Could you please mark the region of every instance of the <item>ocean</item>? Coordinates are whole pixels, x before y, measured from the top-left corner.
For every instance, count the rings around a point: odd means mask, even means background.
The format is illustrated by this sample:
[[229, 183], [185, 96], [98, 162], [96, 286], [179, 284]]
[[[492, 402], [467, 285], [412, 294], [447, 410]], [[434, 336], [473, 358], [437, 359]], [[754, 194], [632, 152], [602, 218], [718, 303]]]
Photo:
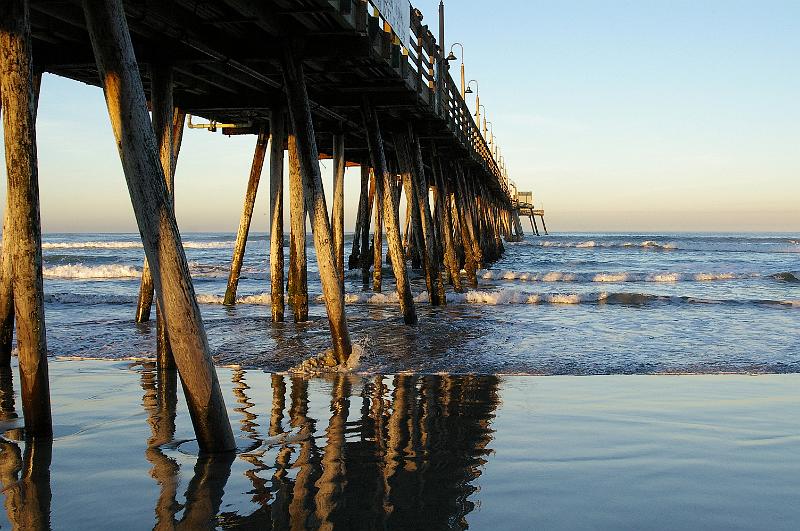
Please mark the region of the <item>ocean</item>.
[[[507, 244], [503, 259], [479, 272], [479, 287], [460, 294], [448, 290], [446, 308], [431, 308], [420, 272], [411, 272], [420, 323], [412, 328], [402, 323], [389, 264], [385, 264], [383, 293], [362, 290], [359, 270], [346, 273], [347, 314], [353, 340], [365, 348], [357, 372], [368, 374], [393, 374], [398, 372], [545, 375], [763, 373], [800, 372], [798, 321], [800, 314], [800, 236], [791, 234], [631, 233], [560, 233]], [[133, 322], [144, 252], [137, 234], [46, 234], [43, 239], [48, 347], [52, 356], [122, 359], [153, 356], [155, 325]], [[288, 306], [286, 324], [270, 323], [268, 257], [268, 234], [251, 233], [235, 306], [222, 305], [235, 234], [192, 233], [182, 235], [198, 299], [214, 356], [219, 363], [282, 372], [330, 346], [313, 245], [309, 236], [310, 322], [293, 324]], [[352, 244], [346, 237], [346, 257]]]
[[136, 234], [48, 234], [44, 239], [46, 309], [54, 438], [25, 440], [16, 365], [0, 371], [0, 468], [5, 510], [0, 512], [0, 528], [113, 529], [629, 529], [796, 529], [800, 511], [796, 500], [800, 485], [800, 373], [800, 361], [798, 322], [800, 315], [800, 242], [787, 234], [556, 234], [507, 245], [504, 259], [481, 272], [479, 289], [449, 295], [446, 308], [430, 308], [419, 273], [412, 275], [420, 324], [404, 326], [387, 265], [382, 294], [362, 291], [358, 272], [346, 276], [348, 321], [353, 337], [366, 351], [354, 371], [310, 376], [285, 371], [328, 347], [329, 339], [312, 246], [309, 259], [310, 319], [308, 323], [270, 323], [266, 235], [257, 233], [250, 241], [236, 306], [221, 305], [234, 240], [233, 234], [186, 234], [185, 246], [237, 448], [236, 453], [200, 456], [176, 371], [158, 371], [153, 360], [155, 325], [133, 323], [143, 252]]

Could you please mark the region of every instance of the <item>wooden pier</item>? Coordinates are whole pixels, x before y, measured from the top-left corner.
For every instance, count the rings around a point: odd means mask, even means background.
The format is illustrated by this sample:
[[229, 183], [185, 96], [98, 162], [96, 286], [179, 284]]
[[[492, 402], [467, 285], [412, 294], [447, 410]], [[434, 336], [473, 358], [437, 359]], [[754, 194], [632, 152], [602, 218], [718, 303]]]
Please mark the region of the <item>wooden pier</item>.
[[522, 229], [519, 217], [528, 217], [531, 225], [531, 230], [536, 236], [540, 236], [539, 228], [535, 218], [539, 216], [545, 236], [548, 233], [544, 217], [544, 209], [535, 207], [533, 199], [533, 194], [530, 192], [517, 192], [513, 197], [514, 212], [515, 224], [521, 234]]
[[[408, 278], [408, 264], [421, 266], [432, 305], [446, 305], [447, 285], [461, 292], [463, 269], [468, 285], [477, 286], [476, 270], [502, 257], [503, 242], [521, 239], [520, 206], [510, 194], [507, 169], [497, 160], [449, 72], [444, 35], [444, 9], [440, 6], [437, 42], [417, 9], [395, 0], [223, 0], [211, 2], [192, 0], [4, 0], [0, 8], [0, 73], [8, 180], [0, 301], [0, 361], [7, 365], [15, 303], [26, 436], [51, 436], [48, 390], [35, 129], [39, 79], [44, 71], [102, 88], [146, 256], [146, 264], [136, 319], [148, 320], [154, 297], [159, 325], [158, 363], [163, 370], [178, 369], [200, 446], [206, 452], [230, 451], [234, 445], [172, 205], [181, 192], [172, 187], [186, 115], [195, 117], [190, 126], [254, 137], [255, 151], [225, 299], [233, 305], [264, 160], [269, 152], [270, 258], [273, 321], [283, 321], [286, 299], [297, 322], [308, 318], [305, 218], [310, 220], [332, 340], [330, 350], [320, 362], [329, 365], [344, 363], [353, 351], [344, 304], [344, 266], [362, 270], [365, 289], [382, 290], [382, 235], [384, 231], [403, 320], [411, 326], [418, 321]], [[361, 166], [360, 199], [352, 249], [345, 260], [343, 219], [344, 167]], [[284, 294], [283, 160], [287, 151], [289, 162], [290, 247], [287, 289]], [[333, 159], [333, 213], [327, 206], [319, 159]], [[400, 206], [407, 206], [407, 227], [400, 226]]]

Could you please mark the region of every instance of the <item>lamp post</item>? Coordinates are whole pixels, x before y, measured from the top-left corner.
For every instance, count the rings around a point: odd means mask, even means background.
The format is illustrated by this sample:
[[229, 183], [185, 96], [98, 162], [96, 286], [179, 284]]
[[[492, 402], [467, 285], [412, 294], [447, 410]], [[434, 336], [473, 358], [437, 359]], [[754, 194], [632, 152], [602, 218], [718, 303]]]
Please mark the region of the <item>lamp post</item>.
[[453, 49], [457, 44], [461, 50], [460, 79], [461, 83], [460, 86], [462, 99], [464, 98], [466, 93], [465, 78], [464, 53], [464, 47], [460, 42], [456, 42], [451, 45], [450, 52], [447, 58], [447, 61], [455, 60], [458, 58], [453, 54]]
[[470, 94], [474, 91], [471, 90], [471, 84], [475, 82], [476, 90], [475, 88], [476, 98], [476, 111], [475, 115], [476, 123], [479, 129], [481, 124], [480, 108], [479, 89], [479, 85], [478, 81], [473, 79], [469, 81], [467, 85], [465, 90], [465, 94]]
[[[478, 111], [480, 111], [480, 108], [483, 108], [483, 116], [482, 135], [485, 140], [487, 137], [487, 128], [486, 111], [485, 106], [479, 104], [478, 107]], [[480, 119], [480, 115], [478, 112], [478, 124], [479, 128], [481, 126]]]
[[493, 125], [491, 121], [486, 121], [484, 116], [485, 123], [485, 127], [489, 126], [489, 135], [488, 140], [490, 147], [491, 148], [492, 148], [494, 144]]

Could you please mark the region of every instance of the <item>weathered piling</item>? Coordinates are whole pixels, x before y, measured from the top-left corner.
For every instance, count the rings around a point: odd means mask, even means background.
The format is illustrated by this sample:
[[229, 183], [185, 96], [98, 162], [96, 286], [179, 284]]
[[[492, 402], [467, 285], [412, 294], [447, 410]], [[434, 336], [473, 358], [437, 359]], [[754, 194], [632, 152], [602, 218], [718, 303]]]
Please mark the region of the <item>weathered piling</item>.
[[312, 221], [312, 228], [319, 270], [333, 342], [333, 358], [340, 363], [347, 360], [352, 351], [352, 347], [344, 307], [344, 293], [337, 274], [330, 224], [319, 166], [319, 158], [308, 97], [306, 89], [302, 63], [295, 52], [296, 44], [290, 43], [284, 51], [281, 66], [291, 122], [295, 140], [297, 162], [300, 168], [305, 194], [306, 206]]
[[35, 95], [29, 6], [27, 0], [7, 0], [0, 5], [0, 77], [7, 176], [7, 205], [10, 230], [3, 235], [4, 247], [7, 239], [11, 249], [12, 286], [16, 320], [22, 403], [26, 437], [52, 437], [52, 429], [47, 362], [42, 265], [41, 230], [39, 207], [38, 167], [36, 145], [36, 99]]
[[368, 233], [369, 223], [369, 219], [364, 220], [367, 206], [369, 183], [369, 168], [363, 165], [360, 168], [360, 187], [359, 200], [353, 237], [351, 252], [348, 261], [348, 269], [357, 269], [361, 261], [361, 250], [362, 231], [366, 230]]
[[466, 191], [464, 184], [464, 176], [457, 164], [456, 169], [455, 180], [457, 189], [454, 193], [455, 205], [453, 210], [458, 216], [458, 223], [460, 227], [461, 239], [465, 257], [464, 269], [466, 273], [468, 281], [471, 287], [477, 288], [477, 277], [476, 272], [479, 266], [479, 248], [474, 237], [474, 231], [472, 224], [471, 210], [469, 209], [467, 197], [465, 197]]
[[345, 155], [344, 134], [335, 134], [333, 137], [333, 189], [332, 222], [334, 245], [337, 269], [342, 289], [344, 291], [344, 189]]
[[152, 269], [156, 292], [168, 328], [170, 341], [186, 395], [186, 400], [200, 449], [207, 452], [230, 451], [236, 447], [193, 288], [186, 258], [171, 203], [163, 170], [159, 160], [155, 136], [148, 114], [145, 96], [121, 0], [84, 0], [83, 5], [87, 26], [104, 91], [113, 132], [116, 139], [138, 226], [142, 237], [145, 253]]
[[307, 257], [306, 248], [306, 211], [305, 196], [295, 133], [290, 133], [288, 140], [289, 164], [290, 220], [290, 251], [288, 293], [295, 322], [304, 322], [308, 320]]
[[382, 292], [382, 273], [383, 259], [382, 250], [383, 244], [382, 240], [383, 226], [383, 192], [385, 185], [383, 179], [377, 175], [374, 175], [375, 188], [374, 201], [374, 224], [372, 244], [373, 252], [373, 291], [378, 292]]
[[393, 188], [394, 176], [390, 174], [387, 167], [378, 115], [366, 96], [362, 103], [362, 109], [372, 165], [376, 174], [376, 182], [383, 182], [383, 217], [386, 227], [386, 232], [401, 310], [406, 324], [415, 324], [417, 320], [413, 298], [407, 276], [406, 265], [402, 249], [398, 217], [398, 207]]
[[368, 186], [369, 190], [366, 203], [366, 207], [363, 213], [361, 235], [361, 259], [362, 279], [364, 290], [368, 289], [369, 283], [369, 270], [372, 257], [369, 251], [370, 240], [369, 235], [370, 221], [372, 217], [372, 211], [375, 194], [375, 186], [376, 186], [374, 173], [370, 167], [362, 164], [361, 178], [363, 183], [365, 177], [369, 182]]
[[421, 147], [412, 127], [409, 127], [407, 136], [397, 139], [398, 152], [401, 159], [401, 163], [410, 174], [413, 199], [416, 203], [421, 227], [420, 244], [427, 289], [430, 297], [431, 304], [435, 306], [445, 304], [444, 286], [441, 277], [439, 267], [440, 260], [434, 232], [434, 225], [429, 202], [429, 187], [425, 177], [424, 166], [422, 162]]
[[270, 121], [270, 262], [271, 304], [272, 322], [284, 322], [284, 258], [283, 243], [284, 238], [283, 217], [283, 180], [284, 147], [286, 139], [284, 113], [282, 108], [275, 108], [271, 110]]
[[[165, 177], [171, 205], [174, 211], [174, 183], [175, 169], [183, 131], [184, 113], [175, 108], [173, 98], [173, 68], [168, 64], [154, 63], [150, 65], [152, 122], [157, 144], [159, 157]], [[144, 260], [135, 322], [149, 322], [154, 298], [154, 285], [151, 271], [146, 256]], [[175, 368], [167, 331], [160, 309], [156, 307], [156, 356], [159, 366], [165, 368]]]
[[238, 285], [246, 247], [261, 174], [269, 140], [267, 133], [263, 131], [258, 134], [245, 196], [244, 205], [237, 233], [225, 296], [223, 303], [227, 305], [235, 304]]
[[[174, 154], [175, 117], [176, 113], [173, 100], [173, 71], [169, 65], [159, 64], [151, 64], [151, 93], [152, 123], [156, 138], [158, 152], [166, 182], [170, 201], [170, 207], [174, 210], [174, 172], [176, 161]], [[156, 356], [159, 367], [166, 369], [174, 369], [175, 365], [167, 330], [160, 307], [156, 306]], [[149, 287], [149, 298], [152, 303], [153, 296], [152, 277]], [[145, 267], [148, 269], [145, 259]]]
[[437, 186], [439, 190], [437, 197], [439, 204], [438, 209], [441, 214], [441, 232], [443, 236], [444, 250], [444, 263], [449, 273], [450, 281], [456, 292], [462, 292], [463, 288], [460, 276], [460, 268], [456, 256], [452, 230], [453, 224], [451, 218], [451, 210], [450, 206], [451, 196], [448, 179], [444, 174], [442, 170], [442, 166], [440, 161], [439, 166], [439, 171], [434, 173], [437, 179]]
[[0, 269], [0, 368], [10, 366], [13, 339], [14, 317], [12, 263], [11, 255], [12, 251], [10, 231], [10, 210], [7, 203], [4, 215], [2, 250]]

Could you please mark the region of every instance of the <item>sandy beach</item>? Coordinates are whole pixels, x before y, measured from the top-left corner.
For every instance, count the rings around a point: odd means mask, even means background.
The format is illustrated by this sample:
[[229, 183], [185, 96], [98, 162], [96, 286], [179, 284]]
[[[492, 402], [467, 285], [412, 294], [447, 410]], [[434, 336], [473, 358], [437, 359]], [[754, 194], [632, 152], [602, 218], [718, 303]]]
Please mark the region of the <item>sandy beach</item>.
[[218, 369], [238, 448], [236, 455], [198, 458], [189, 418], [175, 377], [160, 377], [152, 362], [73, 360], [58, 359], [50, 363], [56, 437], [52, 443], [22, 443], [6, 378], [2, 397], [4, 438], [0, 454], [5, 509], [0, 516], [0, 527], [40, 524], [57, 529], [210, 528], [307, 528], [386, 529], [793, 529], [800, 515], [796, 499], [800, 483], [799, 375], [551, 376], [340, 375], [308, 379], [227, 367]]

